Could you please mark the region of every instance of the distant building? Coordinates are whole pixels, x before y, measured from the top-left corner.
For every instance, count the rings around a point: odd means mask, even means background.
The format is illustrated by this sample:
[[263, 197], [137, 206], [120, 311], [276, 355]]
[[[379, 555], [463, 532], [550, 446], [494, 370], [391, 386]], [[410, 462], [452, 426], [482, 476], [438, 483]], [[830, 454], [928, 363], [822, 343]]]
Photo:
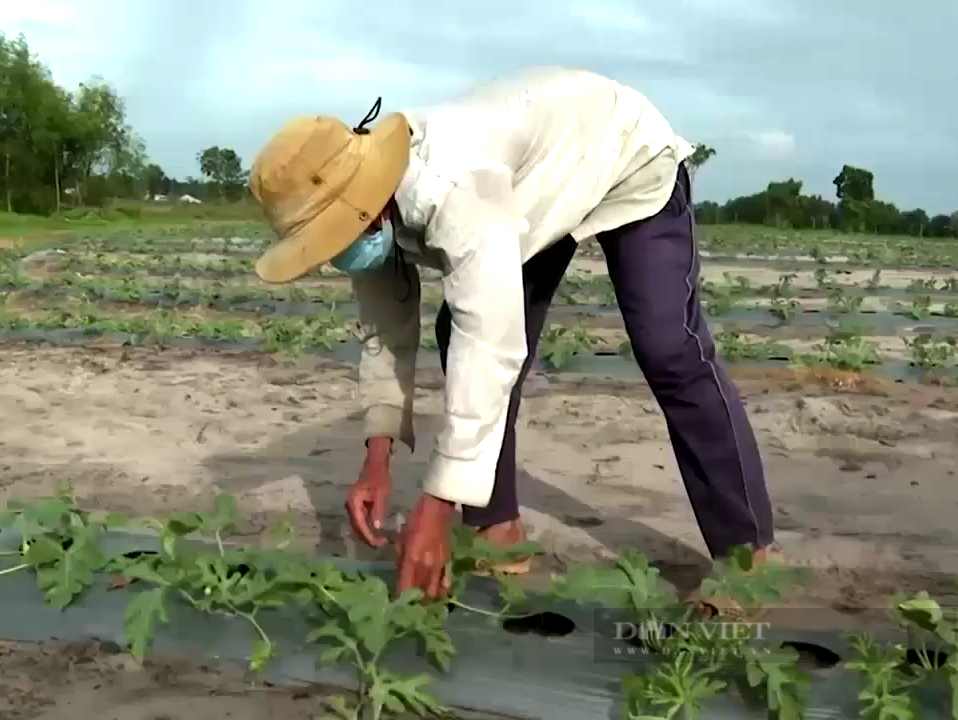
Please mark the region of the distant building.
[[180, 197], [180, 201], [185, 203], [192, 204], [200, 204], [202, 201], [190, 195], [187, 194]]

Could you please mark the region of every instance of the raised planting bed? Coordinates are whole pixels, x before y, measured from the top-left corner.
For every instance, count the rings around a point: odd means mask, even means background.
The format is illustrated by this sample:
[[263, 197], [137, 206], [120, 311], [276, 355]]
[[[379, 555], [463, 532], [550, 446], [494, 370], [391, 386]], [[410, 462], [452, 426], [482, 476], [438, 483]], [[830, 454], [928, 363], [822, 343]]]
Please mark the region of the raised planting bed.
[[[354, 366], [360, 360], [361, 346], [345, 326], [329, 325], [304, 318], [272, 319], [245, 325], [236, 321], [179, 323], [173, 318], [158, 317], [142, 319], [99, 321], [79, 327], [55, 327], [9, 323], [0, 332], [0, 342], [46, 344], [71, 347], [100, 346], [164, 347], [280, 353], [294, 358], [304, 354], [319, 356]], [[725, 362], [770, 367], [786, 367], [792, 364], [822, 365], [842, 370], [869, 372], [902, 381], [958, 377], [958, 349], [952, 336], [917, 335], [903, 342], [900, 356], [888, 356], [866, 337], [842, 337], [838, 330], [818, 343], [809, 343], [803, 352], [773, 340], [748, 337], [734, 329], [715, 333], [719, 353]], [[597, 348], [598, 343], [585, 326], [550, 326], [541, 342], [533, 368], [546, 374], [567, 373], [614, 379], [639, 377], [640, 372], [626, 341], [616, 351]], [[419, 369], [441, 367], [433, 334], [424, 331], [417, 361]]]
[[[350, 302], [349, 288], [313, 288], [301, 291], [299, 299], [287, 299], [281, 296], [273, 298], [267, 290], [253, 286], [246, 288], [242, 286], [211, 287], [200, 290], [171, 283], [160, 288], [158, 284], [125, 288], [94, 285], [70, 285], [48, 282], [41, 284], [32, 284], [24, 288], [0, 285], [0, 293], [17, 292], [23, 297], [60, 301], [72, 298], [82, 298], [90, 301], [165, 308], [206, 308], [223, 311], [265, 314], [299, 315], [304, 316], [327, 312], [334, 306], [342, 311], [356, 315], [355, 304]], [[287, 291], [284, 295], [291, 296], [297, 294]]]
[[[896, 311], [886, 310], [859, 310], [855, 312], [842, 312], [821, 307], [806, 307], [798, 300], [795, 305], [777, 307], [762, 306], [742, 307], [746, 301], [707, 315], [709, 325], [735, 327], [744, 332], [759, 332], [763, 330], [792, 327], [797, 329], [808, 328], [824, 328], [828, 322], [856, 320], [868, 334], [883, 335], [896, 335], [920, 327], [929, 331], [949, 334], [958, 333], [958, 316], [948, 316], [934, 310], [923, 312], [917, 307], [913, 313], [911, 307], [906, 305]], [[621, 314], [617, 307], [604, 307], [592, 305], [563, 305], [550, 308], [550, 317], [565, 323], [570, 319], [578, 318], [583, 324], [595, 319], [593, 325], [606, 327], [622, 327]], [[344, 311], [348, 311], [349, 305], [336, 305]]]
[[[635, 361], [626, 357], [607, 355], [590, 355], [577, 355], [562, 366], [561, 373], [618, 380], [639, 377], [641, 373]], [[906, 361], [897, 361], [893, 360], [875, 364], [867, 364], [862, 368], [852, 368], [820, 362], [821, 366], [850, 371], [865, 370], [876, 376], [904, 382], [919, 382], [932, 378], [943, 380], [958, 380], [958, 372], [954, 367], [923, 369], [915, 366]], [[786, 368], [794, 365], [793, 361], [782, 359], [765, 359], [722, 360], [728, 364], [742, 365], [758, 368]], [[546, 372], [559, 372], [554, 369], [545, 369]], [[811, 363], [807, 367], [815, 367]]]
[[[541, 551], [532, 544], [497, 552], [460, 527], [451, 539], [450, 594], [443, 603], [422, 603], [416, 592], [392, 598], [392, 567], [313, 557], [292, 548], [292, 528], [279, 529], [268, 544], [247, 547], [227, 541], [237, 519], [233, 499], [221, 495], [211, 513], [185, 512], [163, 519], [129, 519], [79, 510], [70, 497], [41, 499], [3, 517], [0, 541], [4, 611], [0, 616], [0, 637], [17, 641], [102, 639], [123, 645], [138, 659], [149, 653], [242, 662], [274, 684], [316, 683], [343, 688], [342, 718], [375, 719], [408, 710], [418, 717], [459, 708], [520, 718], [606, 720], [628, 706], [630, 719], [709, 718], [957, 718], [958, 703], [950, 700], [947, 683], [958, 681], [954, 615], [923, 594], [895, 604], [901, 630], [885, 639], [786, 630], [760, 620], [735, 622], [711, 619], [679, 600], [639, 552], [624, 550], [614, 567], [578, 565], [536, 594], [527, 593], [514, 581], [474, 578], [476, 566]], [[776, 600], [780, 589], [802, 578], [803, 572], [776, 565], [751, 568], [747, 550], [720, 564], [705, 590], [737, 598], [745, 608]], [[911, 636], [922, 646], [921, 663], [892, 641]], [[817, 657], [832, 657], [814, 669], [802, 662], [803, 652], [815, 648]]]
[[[45, 344], [68, 347], [98, 346], [163, 347], [190, 349], [226, 350], [256, 352], [279, 352], [293, 357], [303, 354], [315, 354], [340, 362], [354, 364], [358, 361], [360, 351], [358, 343], [336, 340], [328, 343], [299, 338], [285, 342], [281, 340], [261, 337], [217, 337], [212, 334], [208, 336], [182, 336], [76, 328], [45, 329], [41, 328], [23, 328], [25, 329], [0, 330], [0, 341]], [[427, 357], [433, 353], [426, 352]]]
[[866, 253], [856, 256], [840, 255], [816, 258], [810, 255], [789, 255], [785, 253], [761, 254], [727, 253], [703, 250], [701, 254], [703, 263], [733, 263], [744, 267], [757, 266], [780, 269], [796, 270], [813, 268], [817, 266], [828, 266], [830, 270], [848, 269], [853, 270], [865, 267], [893, 267], [899, 269], [910, 268], [948, 272], [958, 268], [958, 259], [953, 256], [937, 257], [931, 254], [916, 255], [888, 253], [882, 256], [869, 257]]
[[79, 250], [92, 253], [122, 253], [152, 255], [159, 253], [209, 253], [239, 255], [262, 253], [269, 244], [269, 240], [251, 240], [243, 238], [199, 238], [191, 240], [173, 236], [169, 237], [154, 236], [147, 238], [131, 238], [127, 237], [95, 239], [70, 243], [69, 249], [75, 252]]
[[[82, 275], [109, 276], [168, 276], [218, 278], [236, 278], [240, 277], [255, 278], [254, 266], [256, 257], [204, 257], [186, 258], [172, 254], [156, 254], [149, 256], [128, 254], [124, 255], [84, 256], [55, 253], [47, 257], [61, 270], [74, 272]], [[324, 265], [309, 274], [314, 277], [346, 277], [343, 273]], [[428, 268], [420, 268], [420, 276], [424, 281], [441, 277], [441, 272]], [[24, 261], [29, 266], [31, 259], [29, 255]]]
[[[901, 339], [901, 350], [898, 355], [891, 354], [870, 338], [863, 335], [855, 323], [838, 323], [822, 330], [826, 335], [818, 342], [803, 342], [792, 345], [760, 337], [749, 337], [736, 328], [714, 333], [718, 355], [725, 361], [780, 366], [797, 363], [807, 366], [823, 365], [842, 370], [854, 371], [869, 370], [885, 373], [897, 379], [921, 379], [931, 372], [942, 374], [954, 373], [958, 358], [958, 342], [954, 335], [937, 336], [932, 331]], [[628, 341], [624, 340], [612, 351], [588, 326], [582, 324], [571, 326], [553, 324], [546, 328], [540, 341], [537, 360], [546, 370], [559, 370], [611, 378], [634, 377], [638, 371]]]
[[254, 276], [252, 263], [232, 260], [230, 262], [199, 264], [175, 263], [177, 262], [139, 260], [120, 263], [85, 261], [78, 259], [62, 266], [64, 270], [69, 270], [84, 275], [104, 275], [114, 277], [141, 276], [171, 276], [224, 279]]

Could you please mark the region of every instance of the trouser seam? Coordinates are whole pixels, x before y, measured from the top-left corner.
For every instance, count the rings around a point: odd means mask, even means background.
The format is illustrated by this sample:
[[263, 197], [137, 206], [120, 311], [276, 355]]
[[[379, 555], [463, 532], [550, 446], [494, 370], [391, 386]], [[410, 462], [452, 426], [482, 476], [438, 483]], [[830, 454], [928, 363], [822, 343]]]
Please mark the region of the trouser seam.
[[[736, 458], [739, 466], [742, 489], [749, 517], [754, 529], [756, 550], [760, 540], [761, 530], [750, 499], [745, 467], [738, 435], [728, 399], [723, 388], [715, 363], [706, 357], [701, 338], [689, 325], [689, 309], [695, 289], [692, 283], [692, 276], [695, 269], [697, 250], [698, 249], [693, 210], [690, 195], [684, 198], [686, 207], [685, 211], [688, 215], [691, 243], [690, 264], [685, 280], [688, 290], [683, 312], [683, 327], [687, 334], [695, 340], [698, 349], [701, 362], [707, 364], [724, 406], [732, 434]], [[680, 180], [677, 180], [677, 186], [685, 197], [685, 190]]]

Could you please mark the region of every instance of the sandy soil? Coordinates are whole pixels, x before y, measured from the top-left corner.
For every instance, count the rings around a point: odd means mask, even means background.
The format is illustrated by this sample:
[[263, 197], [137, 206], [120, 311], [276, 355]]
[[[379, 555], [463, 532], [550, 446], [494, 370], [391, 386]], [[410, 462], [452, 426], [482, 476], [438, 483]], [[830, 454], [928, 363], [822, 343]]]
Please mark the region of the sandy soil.
[[[208, 501], [219, 489], [235, 493], [246, 516], [243, 532], [254, 536], [279, 517], [289, 518], [323, 553], [371, 555], [348, 540], [341, 511], [345, 490], [357, 473], [362, 457], [361, 420], [356, 409], [354, 369], [329, 362], [305, 359], [298, 367], [270, 357], [95, 349], [4, 348], [0, 362], [0, 446], [3, 454], [0, 496], [4, 502], [43, 495], [69, 480], [86, 504], [139, 514], [164, 513]], [[843, 627], [883, 605], [895, 590], [951, 593], [958, 563], [954, 510], [958, 496], [958, 390], [873, 381], [850, 393], [753, 371], [739, 377], [762, 447], [777, 514], [778, 537], [786, 559], [816, 568], [816, 583], [790, 600]], [[617, 547], [628, 544], [648, 554], [679, 587], [692, 588], [708, 562], [672, 457], [664, 421], [639, 374], [634, 382], [530, 377], [520, 419], [522, 514], [550, 555], [541, 571], [560, 569], [566, 562], [611, 556]], [[309, 717], [316, 704], [258, 692], [236, 699], [248, 686], [224, 674], [163, 666], [133, 674], [114, 668], [122, 656], [100, 650], [67, 653], [43, 647], [8, 646], [1, 657], [0, 718], [55, 718], [137, 720], [252, 720], [278, 708], [286, 718]], [[396, 457], [394, 507], [400, 513], [412, 505], [442, 407], [440, 377], [427, 370], [420, 381], [417, 452]]]
[[261, 720], [273, 716], [291, 720], [311, 720], [322, 715], [323, 701], [310, 693], [275, 689], [250, 682], [237, 672], [212, 666], [197, 667], [189, 663], [153, 661], [141, 667], [117, 647], [94, 642], [77, 645], [50, 643], [36, 645], [2, 642], [0, 646], [0, 716], [4, 720], [61, 720], [67, 716], [76, 720]]
[[[254, 533], [279, 514], [295, 519], [303, 535], [332, 552], [348, 552], [340, 509], [346, 487], [354, 479], [362, 457], [361, 421], [355, 403], [354, 369], [311, 358], [296, 366], [270, 357], [140, 351], [6, 348], [0, 366], [0, 398], [4, 419], [0, 433], [5, 458], [1, 492], [4, 500], [42, 495], [67, 479], [89, 503], [128, 512], [161, 513], [192, 505], [222, 489], [236, 494], [249, 516], [247, 532]], [[742, 384], [763, 450], [779, 515], [780, 541], [789, 557], [822, 565], [917, 574], [958, 571], [951, 500], [958, 499], [954, 475], [958, 453], [958, 391], [914, 385], [874, 384], [884, 395], [830, 395], [817, 386], [784, 389], [780, 381], [752, 377]], [[685, 567], [704, 550], [675, 468], [663, 420], [644, 383], [576, 380], [535, 376], [528, 382], [521, 420], [522, 505], [537, 537], [562, 557], [587, 558], [630, 543], [663, 563]], [[395, 465], [394, 507], [401, 512], [412, 504], [437, 425], [442, 393], [437, 373], [425, 371], [417, 400], [419, 444], [415, 455], [400, 454]]]
[[[784, 270], [759, 266], [744, 266], [739, 264], [707, 261], [703, 263], [701, 275], [704, 280], [722, 283], [727, 273], [734, 278], [741, 276], [746, 278], [755, 286], [777, 284], [783, 274], [796, 274], [793, 283], [795, 288], [810, 289], [816, 287], [813, 269]], [[881, 267], [880, 284], [892, 288], [905, 288], [915, 279], [925, 280], [934, 277], [941, 283], [944, 279], [958, 276], [954, 269], [947, 268], [896, 269]], [[870, 268], [848, 269], [839, 271], [829, 268], [832, 281], [850, 285], [864, 285], [873, 277], [875, 270]], [[575, 257], [571, 265], [571, 270], [601, 275], [608, 274], [604, 259], [590, 257], [580, 254]]]

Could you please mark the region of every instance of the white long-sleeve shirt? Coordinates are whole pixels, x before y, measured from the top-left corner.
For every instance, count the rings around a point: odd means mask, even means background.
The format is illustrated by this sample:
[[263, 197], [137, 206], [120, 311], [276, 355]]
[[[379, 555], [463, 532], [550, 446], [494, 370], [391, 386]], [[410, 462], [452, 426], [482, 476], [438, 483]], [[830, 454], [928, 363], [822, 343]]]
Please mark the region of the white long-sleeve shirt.
[[592, 73], [552, 68], [531, 70], [514, 79], [486, 86], [459, 100], [421, 112], [404, 112], [413, 131], [410, 164], [394, 197], [402, 217], [395, 230], [408, 265], [402, 274], [392, 262], [352, 280], [366, 334], [360, 365], [360, 395], [366, 411], [366, 434], [395, 437], [414, 449], [413, 412], [414, 380], [420, 328], [420, 285], [416, 264], [442, 270], [444, 297], [452, 313], [452, 333], [448, 351], [444, 425], [431, 458], [423, 490], [457, 504], [485, 507], [490, 501], [511, 391], [527, 354], [522, 263], [570, 233], [576, 242], [655, 214], [665, 206], [673, 190], [680, 162], [693, 154], [692, 146], [677, 135], [656, 108], [639, 92]]

